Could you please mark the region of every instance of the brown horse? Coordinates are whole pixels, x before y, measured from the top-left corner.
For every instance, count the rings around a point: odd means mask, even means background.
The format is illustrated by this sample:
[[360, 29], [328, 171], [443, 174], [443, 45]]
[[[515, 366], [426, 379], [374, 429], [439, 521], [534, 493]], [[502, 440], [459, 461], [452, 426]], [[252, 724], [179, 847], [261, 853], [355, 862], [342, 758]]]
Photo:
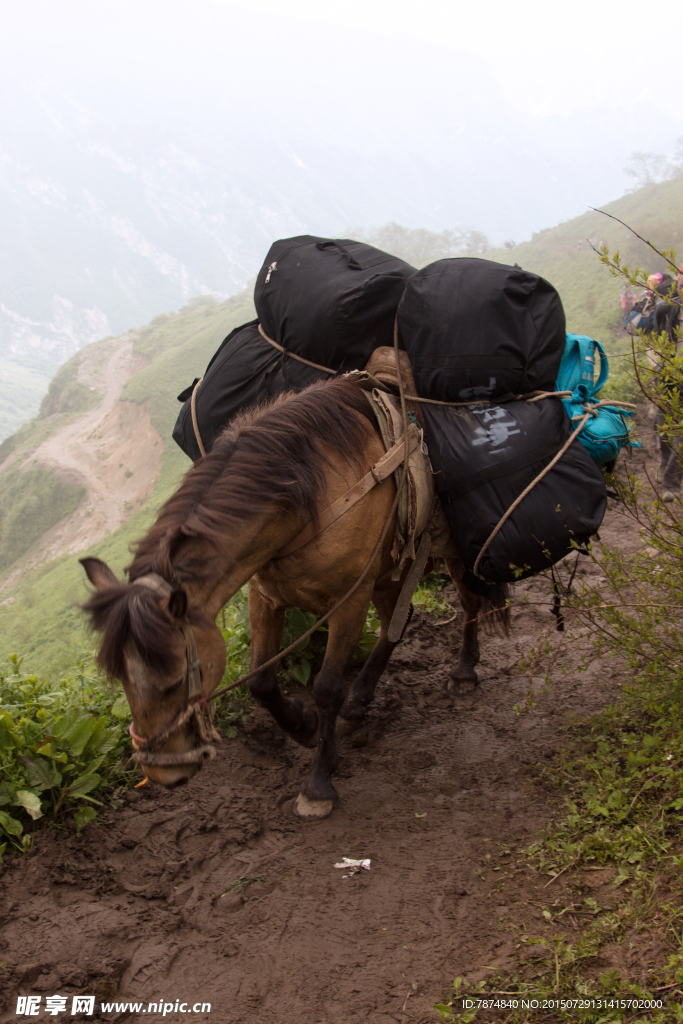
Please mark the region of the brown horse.
[[[98, 662], [110, 677], [121, 679], [132, 711], [131, 736], [150, 778], [168, 787], [188, 781], [209, 749], [197, 701], [208, 697], [220, 683], [225, 667], [225, 647], [215, 620], [220, 609], [248, 580], [252, 669], [257, 669], [279, 652], [286, 608], [293, 606], [321, 615], [329, 611], [364, 572], [391, 513], [396, 487], [392, 475], [371, 490], [341, 518], [293, 553], [278, 558], [302, 529], [385, 454], [366, 395], [348, 379], [337, 378], [282, 397], [271, 404], [238, 416], [217, 440], [211, 452], [190, 469], [177, 492], [166, 502], [150, 532], [137, 544], [126, 582], [120, 582], [105, 563], [95, 558], [82, 559], [87, 576], [96, 589], [85, 606], [94, 628], [103, 634]], [[361, 727], [376, 686], [394, 647], [386, 635], [402, 582], [391, 581], [393, 526], [362, 584], [329, 619], [329, 636], [323, 665], [313, 684], [314, 705], [307, 707], [280, 691], [275, 665], [258, 672], [250, 681], [251, 694], [299, 744], [316, 748], [311, 773], [303, 783], [295, 808], [302, 817], [317, 818], [329, 815], [337, 795], [330, 779], [338, 763], [335, 732], [341, 711], [340, 729], [348, 733]], [[478, 659], [477, 618], [485, 601], [459, 584], [466, 622], [464, 642], [451, 679], [471, 688]], [[381, 624], [379, 641], [348, 692], [344, 674], [358, 643], [371, 600], [376, 606]], [[463, 568], [451, 560], [448, 569], [457, 582]], [[153, 738], [157, 753], [147, 756]]]

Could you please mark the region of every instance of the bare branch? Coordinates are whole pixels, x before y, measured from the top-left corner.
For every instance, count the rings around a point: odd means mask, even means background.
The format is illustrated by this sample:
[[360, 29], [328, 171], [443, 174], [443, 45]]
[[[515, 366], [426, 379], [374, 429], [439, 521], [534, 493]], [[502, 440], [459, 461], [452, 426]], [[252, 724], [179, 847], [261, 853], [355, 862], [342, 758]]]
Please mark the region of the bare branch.
[[678, 266], [663, 253], [658, 250], [655, 245], [640, 235], [629, 225], [614, 215], [605, 211], [596, 208], [588, 207], [593, 211], [606, 216], [616, 221], [626, 228], [640, 240], [650, 247], [656, 253], [667, 262], [669, 266], [673, 269], [675, 273], [678, 273]]

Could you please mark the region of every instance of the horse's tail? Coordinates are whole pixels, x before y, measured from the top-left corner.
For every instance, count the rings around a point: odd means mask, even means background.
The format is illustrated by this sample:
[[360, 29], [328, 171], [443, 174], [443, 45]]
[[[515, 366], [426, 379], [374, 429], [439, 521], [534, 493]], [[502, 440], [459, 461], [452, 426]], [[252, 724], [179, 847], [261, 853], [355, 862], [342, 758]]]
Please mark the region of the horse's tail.
[[511, 619], [509, 601], [510, 590], [508, 584], [499, 584], [490, 588], [496, 593], [483, 598], [482, 610], [479, 614], [481, 623], [489, 626], [494, 632], [502, 632], [505, 636], [509, 635]]
[[480, 622], [490, 630], [508, 635], [510, 629], [509, 584], [489, 583], [477, 577], [471, 572], [463, 567], [454, 563], [453, 568], [456, 572], [460, 570], [459, 578], [454, 577], [463, 598], [462, 590], [478, 600], [479, 606], [476, 614]]

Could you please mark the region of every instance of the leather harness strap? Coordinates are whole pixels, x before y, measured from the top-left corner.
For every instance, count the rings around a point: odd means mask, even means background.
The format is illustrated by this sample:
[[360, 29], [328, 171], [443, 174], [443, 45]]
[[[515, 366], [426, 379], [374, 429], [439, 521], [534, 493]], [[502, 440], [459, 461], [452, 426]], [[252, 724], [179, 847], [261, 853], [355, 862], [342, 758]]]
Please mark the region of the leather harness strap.
[[401, 442], [395, 445], [376, 463], [370, 468], [369, 472], [311, 521], [302, 530], [272, 561], [276, 561], [289, 555], [298, 550], [321, 533], [335, 522], [376, 485], [392, 474], [403, 463], [405, 442]]

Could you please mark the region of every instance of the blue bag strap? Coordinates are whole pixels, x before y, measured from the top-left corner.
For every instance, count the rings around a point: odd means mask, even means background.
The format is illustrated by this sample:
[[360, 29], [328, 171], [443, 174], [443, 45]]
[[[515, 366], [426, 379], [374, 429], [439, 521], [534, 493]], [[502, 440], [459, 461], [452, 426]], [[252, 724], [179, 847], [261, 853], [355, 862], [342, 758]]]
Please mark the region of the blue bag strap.
[[[573, 399], [577, 401], [584, 401], [593, 397], [605, 384], [609, 375], [609, 364], [604, 348], [600, 342], [587, 336], [567, 336], [573, 339], [578, 347], [580, 363], [580, 383], [575, 389]], [[597, 382], [594, 382], [596, 350], [600, 357], [600, 372]]]
[[593, 387], [591, 395], [597, 394], [607, 381], [609, 376], [609, 366], [608, 359], [603, 346], [599, 341], [592, 339], [594, 347], [599, 353], [601, 362], [598, 380]]

